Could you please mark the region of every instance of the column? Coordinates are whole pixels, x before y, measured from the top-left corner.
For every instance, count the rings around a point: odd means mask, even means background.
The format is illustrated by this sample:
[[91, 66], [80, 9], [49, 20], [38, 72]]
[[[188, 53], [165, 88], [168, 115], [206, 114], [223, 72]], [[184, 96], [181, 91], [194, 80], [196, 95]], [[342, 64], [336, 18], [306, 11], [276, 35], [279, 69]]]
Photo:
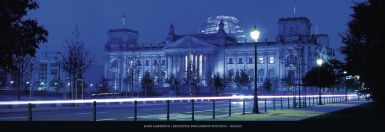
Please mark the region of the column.
[[183, 52], [180, 56], [181, 61], [180, 64], [181, 64], [179, 68], [180, 68], [180, 74], [178, 74], [182, 77], [180, 78], [184, 78], [185, 72], [185, 55]]
[[206, 54], [202, 54], [202, 79], [206, 81], [204, 82], [208, 82], [206, 80], [207, 76], [206, 71], [207, 68], [206, 67], [207, 63], [206, 65]]
[[196, 65], [197, 69], [196, 73], [197, 77], [200, 77], [200, 73], [199, 75], [200, 71], [200, 62], [201, 64], [200, 60], [201, 62], [200, 58], [200, 54], [197, 54], [196, 58], [197, 56], [197, 67]]
[[166, 55], [166, 66], [165, 64], [167, 72], [167, 77], [170, 77], [171, 73], [170, 75], [171, 71], [170, 73], [170, 60], [169, 55]]
[[175, 72], [176, 74], [176, 68], [175, 70], [176, 61], [175, 63], [176, 58], [174, 54], [172, 55], [171, 56], [171, 65], [172, 71], [171, 69], [171, 74], [175, 74], [173, 75], [176, 76]]

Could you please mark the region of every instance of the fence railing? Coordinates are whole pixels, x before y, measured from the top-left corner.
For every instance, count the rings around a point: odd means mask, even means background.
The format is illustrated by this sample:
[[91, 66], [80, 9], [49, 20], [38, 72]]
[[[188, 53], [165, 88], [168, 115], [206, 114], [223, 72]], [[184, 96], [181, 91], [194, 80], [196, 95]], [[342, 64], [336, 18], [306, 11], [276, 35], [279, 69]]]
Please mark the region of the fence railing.
[[[195, 121], [196, 115], [196, 103], [200, 101], [207, 103], [211, 103], [211, 118], [215, 119], [218, 114], [221, 110], [222, 114], [225, 112], [228, 112], [224, 114], [231, 117], [234, 112], [231, 110], [241, 109], [241, 114], [245, 115], [247, 111], [246, 109], [247, 103], [245, 102], [253, 102], [254, 96], [220, 96], [218, 97], [182, 97], [160, 98], [130, 98], [98, 99], [76, 100], [55, 100], [33, 101], [1, 101], [0, 106], [19, 105], [27, 105], [28, 120], [31, 121], [33, 120], [33, 105], [58, 104], [73, 104], [74, 107], [76, 103], [77, 104], [91, 104], [92, 113], [90, 118], [93, 121], [97, 121], [98, 111], [97, 113], [98, 105], [96, 104], [107, 103], [118, 103], [131, 102], [133, 106], [133, 121], [138, 121], [138, 106], [138, 102], [144, 103], [149, 102], [158, 103], [162, 105], [164, 104], [166, 109], [165, 114], [165, 121], [171, 121], [170, 114], [171, 116], [170, 107], [174, 101], [184, 101], [191, 102], [191, 121]], [[358, 100], [361, 98], [355, 94], [351, 94], [347, 95], [340, 94], [338, 95], [322, 95], [320, 100], [318, 95], [313, 95], [301, 96], [301, 99], [297, 96], [290, 95], [272, 96], [258, 96], [259, 109], [264, 108], [264, 112], [268, 112], [270, 110], [276, 110], [276, 108], [284, 109], [285, 105], [287, 109], [291, 109], [305, 107], [309, 107], [314, 106], [320, 104], [324, 104], [341, 102], [353, 100]], [[241, 103], [240, 108], [234, 108], [234, 102]], [[228, 105], [227, 107], [219, 108], [222, 106]], [[210, 107], [207, 107], [207, 110], [210, 110]], [[299, 102], [303, 103], [300, 106]], [[185, 105], [190, 105], [186, 103]], [[321, 103], [318, 101], [321, 100]]]

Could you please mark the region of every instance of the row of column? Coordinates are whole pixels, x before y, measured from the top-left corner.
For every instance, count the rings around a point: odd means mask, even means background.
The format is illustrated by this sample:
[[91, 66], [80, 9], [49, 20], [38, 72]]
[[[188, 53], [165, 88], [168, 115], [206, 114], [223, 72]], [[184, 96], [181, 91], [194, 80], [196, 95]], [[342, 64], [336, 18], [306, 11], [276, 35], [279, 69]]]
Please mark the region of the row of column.
[[207, 54], [172, 54], [170, 55], [166, 55], [167, 60], [166, 58], [167, 64], [168, 65], [167, 72], [169, 77], [173, 74], [178, 80], [182, 80], [186, 77], [186, 73], [189, 67], [188, 65], [190, 65], [191, 70], [195, 73], [199, 75], [199, 77], [203, 80], [207, 78], [205, 77], [211, 73], [209, 70], [211, 69], [209, 67], [211, 66], [208, 60], [209, 59], [211, 55]]

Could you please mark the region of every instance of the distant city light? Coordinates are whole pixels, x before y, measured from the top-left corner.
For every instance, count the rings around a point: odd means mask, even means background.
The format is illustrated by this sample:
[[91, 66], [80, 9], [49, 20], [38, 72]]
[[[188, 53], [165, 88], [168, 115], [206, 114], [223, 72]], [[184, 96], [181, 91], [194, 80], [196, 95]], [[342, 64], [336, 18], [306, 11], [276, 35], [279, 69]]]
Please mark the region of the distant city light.
[[14, 83], [13, 79], [11, 82], [10, 80], [10, 84], [13, 84]]
[[360, 76], [358, 75], [357, 75], [354, 77], [358, 80], [360, 80]]
[[26, 82], [27, 86], [30, 82], [28, 81]]
[[347, 71], [343, 71], [343, 74], [347, 74]]
[[68, 83], [67, 82], [67, 86], [70, 86], [72, 84]]

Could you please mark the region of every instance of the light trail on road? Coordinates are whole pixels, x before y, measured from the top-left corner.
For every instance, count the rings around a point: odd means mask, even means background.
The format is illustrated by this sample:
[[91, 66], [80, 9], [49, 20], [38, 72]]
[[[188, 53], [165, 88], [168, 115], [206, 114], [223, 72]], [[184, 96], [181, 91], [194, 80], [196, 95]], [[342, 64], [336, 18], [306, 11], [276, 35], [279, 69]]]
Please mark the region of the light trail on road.
[[[0, 101], [0, 105], [18, 105], [39, 104], [71, 104], [76, 103], [74, 104], [85, 103], [93, 103], [94, 101], [98, 103], [102, 103], [123, 102], [132, 102], [136, 101], [140, 102], [153, 101], [164, 101], [168, 100], [172, 101], [187, 100], [195, 100], [195, 101], [199, 100], [203, 101], [204, 100], [219, 100], [240, 99], [252, 99], [255, 97], [253, 96], [245, 96], [239, 95], [241, 96], [223, 96], [201, 97], [169, 97], [147, 98], [125, 98], [103, 99], [96, 99], [74, 100], [46, 100], [24, 101]], [[287, 95], [262, 95], [257, 97], [260, 99], [285, 98], [296, 98], [299, 96]], [[355, 97], [358, 95], [356, 94], [347, 94], [349, 95], [341, 94], [324, 94], [326, 95], [321, 95], [321, 97]], [[300, 96], [303, 97], [319, 97], [319, 95], [308, 95], [304, 96]]]

